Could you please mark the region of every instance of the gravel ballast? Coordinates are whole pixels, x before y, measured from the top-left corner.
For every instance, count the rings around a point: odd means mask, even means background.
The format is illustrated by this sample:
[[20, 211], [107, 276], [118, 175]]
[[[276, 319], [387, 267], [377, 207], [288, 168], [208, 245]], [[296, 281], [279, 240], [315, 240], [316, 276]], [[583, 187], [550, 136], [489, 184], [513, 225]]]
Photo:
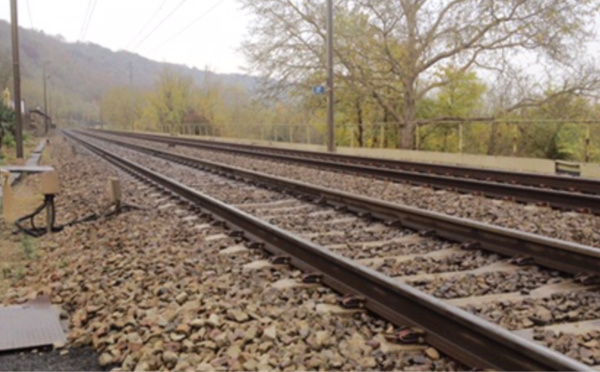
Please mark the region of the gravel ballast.
[[431, 188], [391, 182], [299, 165], [294, 163], [286, 163], [259, 158], [191, 148], [182, 146], [171, 147], [157, 142], [137, 140], [126, 138], [127, 141], [163, 150], [266, 173], [368, 196], [393, 202], [471, 219], [528, 232], [593, 246], [600, 246], [600, 217], [590, 214], [556, 210], [544, 207], [523, 204], [487, 198], [470, 194], [462, 194], [445, 190], [435, 190]]
[[[388, 343], [384, 337], [395, 329], [392, 325], [367, 313], [360, 312], [341, 315], [327, 310], [338, 303], [340, 296], [325, 287], [297, 285], [301, 272], [288, 267], [263, 265], [267, 256], [262, 251], [245, 249], [244, 242], [172, 198], [134, 180], [80, 149], [74, 155], [70, 145], [58, 140], [50, 147], [54, 164], [61, 174], [62, 192], [56, 199], [59, 224], [105, 209], [106, 203], [104, 196], [108, 177], [121, 177], [125, 202], [140, 207], [112, 218], [75, 225], [59, 233], [35, 241], [40, 255], [28, 265], [23, 278], [15, 279], [11, 288], [0, 296], [0, 301], [5, 304], [23, 303], [40, 295], [49, 295], [53, 303], [62, 308], [62, 315], [70, 324], [69, 341], [65, 348], [70, 354], [80, 347], [93, 347], [100, 367], [120, 366], [122, 370], [316, 370], [454, 370], [464, 368], [428, 345], [404, 347]], [[266, 195], [255, 195], [258, 201], [268, 199]], [[88, 369], [83, 362], [74, 369]]]

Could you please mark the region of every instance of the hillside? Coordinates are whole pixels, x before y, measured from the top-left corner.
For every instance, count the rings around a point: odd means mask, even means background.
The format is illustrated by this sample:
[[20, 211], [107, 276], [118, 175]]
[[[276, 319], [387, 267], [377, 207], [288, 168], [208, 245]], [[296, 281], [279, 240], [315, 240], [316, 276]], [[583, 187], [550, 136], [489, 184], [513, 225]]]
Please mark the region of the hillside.
[[[257, 85], [256, 77], [240, 74], [218, 74], [180, 65], [157, 62], [129, 52], [121, 51], [115, 52], [93, 43], [67, 43], [61, 37], [48, 35], [42, 32], [25, 29], [20, 30], [22, 84], [23, 96], [29, 108], [43, 106], [42, 83], [42, 68], [44, 61], [49, 61], [48, 71], [51, 75], [51, 108], [58, 112], [58, 116], [76, 120], [85, 119], [96, 120], [99, 112], [99, 102], [104, 92], [111, 87], [129, 84], [129, 62], [132, 66], [134, 88], [146, 89], [152, 86], [157, 74], [166, 66], [190, 77], [201, 87], [206, 78], [217, 79], [226, 84], [237, 84], [251, 90]], [[10, 23], [0, 20], [0, 88], [8, 87], [12, 88]]]

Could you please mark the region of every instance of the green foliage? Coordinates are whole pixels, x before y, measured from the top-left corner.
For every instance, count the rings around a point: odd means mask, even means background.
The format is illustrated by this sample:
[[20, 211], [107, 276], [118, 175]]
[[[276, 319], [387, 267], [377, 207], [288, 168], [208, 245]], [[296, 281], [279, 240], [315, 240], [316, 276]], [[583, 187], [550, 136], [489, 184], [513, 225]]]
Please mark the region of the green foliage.
[[104, 95], [101, 103], [101, 107], [104, 121], [112, 124], [119, 128], [128, 129], [133, 129], [136, 121], [141, 114], [144, 97], [145, 94], [137, 90], [133, 90], [129, 87], [118, 87], [108, 90]]
[[[11, 147], [15, 145], [13, 133], [14, 129], [14, 112], [9, 107], [5, 106], [3, 102], [0, 102], [0, 150], [4, 144], [4, 146]], [[0, 158], [2, 155], [0, 151]]]
[[[447, 66], [437, 73], [437, 79], [446, 82], [438, 91], [435, 97], [421, 101], [417, 108], [417, 115], [422, 118], [451, 119], [458, 119], [476, 116], [481, 108], [483, 96], [487, 89], [486, 85], [478, 79], [476, 73], [469, 71], [462, 71], [452, 66]], [[456, 152], [460, 151], [459, 144], [460, 123], [449, 123], [423, 126], [418, 132], [420, 149], [433, 151]], [[462, 125], [463, 138], [471, 136], [470, 131], [476, 127]]]
[[11, 132], [6, 132], [4, 136], [2, 138], [1, 144], [4, 146], [10, 147], [14, 147], [16, 144], [16, 142], [14, 136]]
[[546, 92], [548, 98], [545, 104], [528, 110], [523, 113], [528, 118], [541, 121], [537, 123], [530, 123], [518, 125], [519, 149], [519, 154], [526, 156], [568, 160], [583, 160], [585, 156], [584, 151], [587, 126], [571, 124], [569, 120], [583, 120], [598, 119], [598, 110], [586, 99], [569, 95], [554, 95], [553, 91]]
[[36, 258], [37, 256], [37, 249], [34, 243], [31, 238], [27, 235], [25, 235], [22, 239], [20, 243], [20, 248], [26, 259], [31, 260]]
[[179, 128], [183, 122], [185, 116], [191, 108], [191, 104], [192, 84], [190, 79], [167, 68], [165, 68], [159, 76], [156, 85], [156, 89], [151, 98], [150, 103], [160, 124], [166, 125], [169, 133], [174, 134], [177, 128]]
[[485, 84], [479, 80], [476, 73], [471, 71], [462, 71], [451, 65], [443, 68], [435, 75], [442, 81], [447, 82], [439, 90], [436, 98], [433, 103], [433, 112], [436, 117], [441, 118], [445, 117], [456, 118], [464, 118], [474, 116], [482, 105], [482, 98], [487, 89]]

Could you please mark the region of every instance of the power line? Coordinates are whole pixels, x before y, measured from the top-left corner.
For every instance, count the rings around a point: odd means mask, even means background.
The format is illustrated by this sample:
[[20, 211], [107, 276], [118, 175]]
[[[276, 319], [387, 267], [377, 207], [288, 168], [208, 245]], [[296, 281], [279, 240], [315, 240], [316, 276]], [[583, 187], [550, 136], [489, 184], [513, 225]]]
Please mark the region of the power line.
[[182, 0], [173, 10], [156, 25], [138, 44], [134, 47], [132, 51], [134, 51], [148, 39], [154, 32], [160, 28], [165, 21], [169, 18], [184, 4], [186, 0]]
[[34, 29], [34, 24], [30, 7], [29, 0], [24, 1], [26, 2], [27, 9], [30, 22], [31, 28]]
[[90, 14], [84, 31], [83, 35], [81, 39], [84, 40], [85, 38], [93, 17], [95, 11], [96, 5], [98, 0], [94, 0]]
[[173, 40], [193, 26], [203, 18], [215, 9], [220, 5], [224, 3], [224, 0], [220, 0], [203, 13], [197, 18], [187, 25], [174, 35], [162, 43], [157, 47], [152, 50], [153, 51], [157, 50], [164, 46], [166, 44]]
[[163, 0], [159, 7], [158, 8], [142, 28], [135, 36], [136, 37], [132, 38], [125, 49], [129, 49], [129, 48], [134, 41], [142, 34], [158, 14], [163, 7], [167, 1], [168, 0]]
[[81, 40], [83, 33], [84, 29], [85, 29], [88, 17], [89, 12], [91, 8], [91, 5], [94, 0], [88, 0], [88, 2], [84, 16], [83, 22], [80, 31], [79, 35], [78, 40]]

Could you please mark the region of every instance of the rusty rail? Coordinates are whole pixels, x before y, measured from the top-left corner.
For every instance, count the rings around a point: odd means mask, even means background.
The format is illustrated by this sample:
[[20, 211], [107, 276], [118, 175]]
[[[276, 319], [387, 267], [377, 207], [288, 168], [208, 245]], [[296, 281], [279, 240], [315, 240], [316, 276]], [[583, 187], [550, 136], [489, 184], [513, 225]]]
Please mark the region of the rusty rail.
[[500, 227], [472, 220], [452, 216], [357, 195], [245, 169], [139, 145], [84, 132], [85, 135], [192, 167], [215, 172], [256, 182], [280, 189], [284, 189], [315, 198], [333, 205], [343, 205], [356, 212], [369, 213], [378, 218], [390, 221], [397, 221], [406, 227], [419, 231], [435, 232], [437, 236], [450, 240], [470, 245], [477, 244], [480, 248], [507, 256], [524, 256], [532, 258], [536, 264], [569, 273], [600, 275], [600, 249], [593, 247]]
[[242, 231], [247, 239], [262, 243], [266, 250], [274, 254], [290, 256], [292, 265], [304, 270], [322, 274], [324, 283], [340, 293], [358, 295], [366, 299], [365, 306], [370, 310], [397, 325], [409, 324], [423, 329], [426, 333], [426, 341], [462, 362], [475, 367], [508, 370], [586, 370], [586, 366], [563, 355], [517, 336], [502, 328], [375, 271], [250, 215], [244, 212], [140, 165], [122, 158], [89, 142], [70, 132], [64, 133], [71, 138], [106, 160], [144, 180], [168, 190], [212, 215], [215, 219], [225, 221], [232, 230]]
[[247, 156], [255, 156], [307, 165], [360, 175], [369, 176], [397, 182], [406, 182], [468, 193], [475, 193], [498, 198], [505, 198], [518, 201], [548, 205], [556, 208], [589, 212], [600, 215], [600, 181], [588, 179], [575, 178], [568, 176], [556, 176], [476, 168], [458, 167], [438, 164], [422, 163], [314, 152], [235, 144], [226, 144], [203, 140], [171, 137], [141, 133], [103, 131], [109, 134], [176, 145], [234, 153]]

